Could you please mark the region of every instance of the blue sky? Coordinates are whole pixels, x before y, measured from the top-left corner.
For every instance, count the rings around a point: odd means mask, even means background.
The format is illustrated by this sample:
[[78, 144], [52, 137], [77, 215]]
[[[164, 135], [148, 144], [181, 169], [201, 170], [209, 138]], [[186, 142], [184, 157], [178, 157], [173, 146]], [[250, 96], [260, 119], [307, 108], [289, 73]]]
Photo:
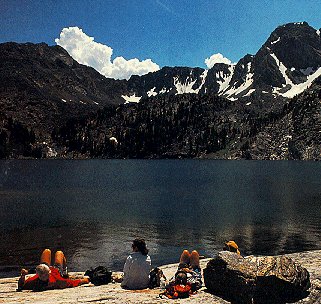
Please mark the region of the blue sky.
[[277, 26], [289, 22], [306, 21], [312, 26], [317, 29], [321, 27], [321, 0], [303, 0], [272, 0], [266, 1], [246, 0], [242, 1], [224, 0], [103, 0], [72, 1], [46, 0], [39, 1], [30, 0], [0, 0], [0, 42], [12, 41], [21, 42], [45, 42], [53, 46], [63, 28], [73, 26], [79, 27], [89, 36], [94, 37], [95, 41], [110, 46], [113, 50], [113, 57], [121, 56], [127, 59], [136, 58], [143, 60], [149, 58], [160, 66], [196, 66], [205, 67], [204, 60], [213, 54], [220, 53], [235, 62], [248, 53], [255, 54], [271, 33]]

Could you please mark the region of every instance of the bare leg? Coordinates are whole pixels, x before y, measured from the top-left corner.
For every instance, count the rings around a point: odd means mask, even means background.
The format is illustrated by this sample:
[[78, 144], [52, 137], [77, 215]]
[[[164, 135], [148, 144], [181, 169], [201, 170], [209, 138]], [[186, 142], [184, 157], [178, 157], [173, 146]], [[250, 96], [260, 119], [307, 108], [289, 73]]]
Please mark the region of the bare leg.
[[193, 269], [200, 268], [199, 257], [199, 253], [195, 250], [193, 250], [190, 256], [190, 262], [191, 266]]
[[66, 265], [66, 259], [64, 253], [61, 251], [57, 251], [55, 254], [55, 265], [61, 267], [61, 269], [65, 269]]
[[189, 265], [190, 261], [190, 254], [188, 250], [184, 250], [181, 255], [180, 258], [179, 264], [182, 265], [180, 264], [184, 264]]
[[51, 264], [51, 251], [50, 249], [46, 249], [42, 252], [40, 260], [40, 264], [47, 264], [49, 267]]

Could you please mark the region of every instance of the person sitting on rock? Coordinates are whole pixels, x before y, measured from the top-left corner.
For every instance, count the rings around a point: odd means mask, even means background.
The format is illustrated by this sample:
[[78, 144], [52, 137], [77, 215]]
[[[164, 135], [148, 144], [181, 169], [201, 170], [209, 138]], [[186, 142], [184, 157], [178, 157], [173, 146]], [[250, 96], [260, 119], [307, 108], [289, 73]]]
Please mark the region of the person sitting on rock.
[[25, 277], [29, 272], [25, 269], [21, 269], [21, 277], [19, 278], [17, 291], [26, 290], [41, 291], [51, 289], [60, 289], [79, 286], [80, 285], [89, 283], [89, 278], [79, 279], [69, 279], [67, 272], [66, 259], [62, 251], [57, 251], [55, 255], [55, 261], [54, 266], [51, 266], [51, 253], [50, 249], [45, 249], [42, 253], [40, 261], [40, 265], [36, 266], [36, 275], [33, 276], [27, 279]]
[[146, 289], [149, 285], [149, 276], [151, 268], [151, 259], [148, 254], [148, 250], [144, 239], [134, 239], [132, 246], [133, 253], [128, 256], [123, 269], [124, 275], [123, 280], [120, 286], [127, 289]]
[[238, 248], [239, 248], [237, 244], [236, 245], [235, 241], [231, 241], [233, 240], [226, 242], [225, 241], [225, 245], [223, 249], [223, 250], [227, 251], [234, 252], [240, 255], [240, 252]]

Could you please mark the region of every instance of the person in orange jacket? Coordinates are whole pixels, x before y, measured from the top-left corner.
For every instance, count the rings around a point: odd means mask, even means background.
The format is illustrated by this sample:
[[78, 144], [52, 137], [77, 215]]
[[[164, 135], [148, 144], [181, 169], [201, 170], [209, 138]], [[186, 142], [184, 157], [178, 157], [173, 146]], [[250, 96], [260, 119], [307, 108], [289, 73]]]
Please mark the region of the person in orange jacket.
[[232, 241], [225, 242], [225, 245], [223, 249], [224, 250], [232, 252], [234, 252], [240, 255], [239, 247], [238, 246], [235, 241], [231, 240]]

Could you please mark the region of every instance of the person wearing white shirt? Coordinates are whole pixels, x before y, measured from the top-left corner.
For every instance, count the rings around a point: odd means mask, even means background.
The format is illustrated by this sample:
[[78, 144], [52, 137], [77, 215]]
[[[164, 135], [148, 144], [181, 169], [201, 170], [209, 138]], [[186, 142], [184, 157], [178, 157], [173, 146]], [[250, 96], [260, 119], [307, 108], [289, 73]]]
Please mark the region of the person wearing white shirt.
[[124, 277], [122, 282], [121, 287], [129, 289], [144, 289], [148, 287], [149, 283], [149, 275], [151, 268], [151, 259], [148, 254], [148, 250], [145, 241], [142, 239], [135, 239], [132, 244], [133, 252], [128, 256], [124, 266], [123, 273], [124, 271]]

